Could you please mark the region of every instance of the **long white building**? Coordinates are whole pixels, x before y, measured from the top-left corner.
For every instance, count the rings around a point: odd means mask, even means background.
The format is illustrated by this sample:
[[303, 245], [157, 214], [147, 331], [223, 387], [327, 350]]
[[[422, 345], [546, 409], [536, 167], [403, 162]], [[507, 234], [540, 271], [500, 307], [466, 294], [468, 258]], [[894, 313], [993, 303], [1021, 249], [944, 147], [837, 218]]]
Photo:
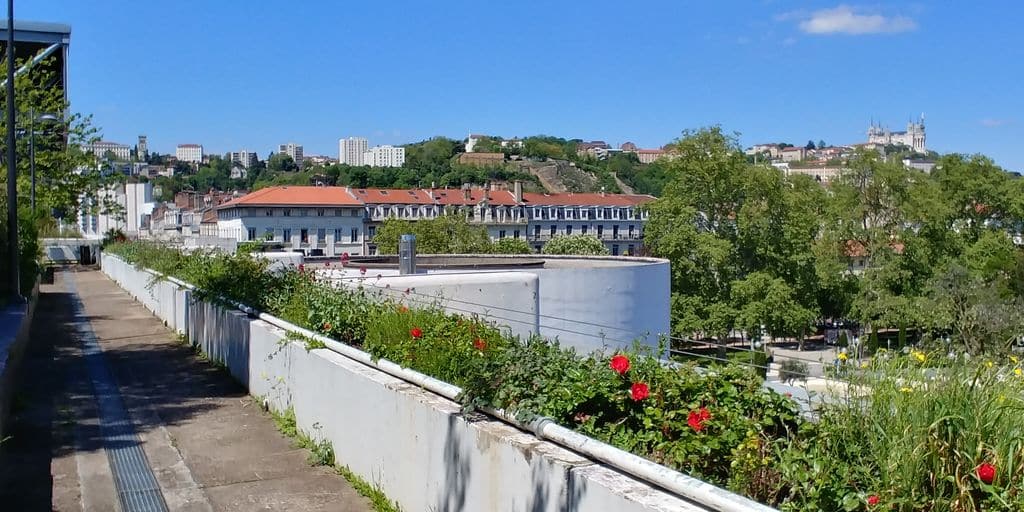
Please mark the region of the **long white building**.
[[340, 164], [344, 164], [352, 166], [359, 166], [364, 165], [363, 160], [364, 153], [368, 150], [368, 143], [367, 139], [358, 137], [350, 137], [348, 138], [339, 139], [339, 155], [338, 160]]
[[463, 215], [470, 223], [485, 227], [492, 239], [517, 238], [526, 240], [536, 251], [555, 236], [582, 234], [592, 235], [602, 241], [613, 255], [637, 254], [642, 246], [644, 225], [649, 217], [643, 205], [654, 200], [653, 196], [591, 193], [540, 194], [526, 193], [518, 186], [513, 190], [464, 189], [352, 189], [345, 187], [282, 186], [263, 189], [220, 205], [218, 222], [219, 236], [240, 241], [270, 239], [310, 253], [315, 250], [329, 257], [346, 252], [355, 255], [376, 254], [372, 240], [380, 223], [389, 218], [411, 220], [428, 219], [447, 214]]
[[375, 146], [364, 152], [362, 160], [362, 165], [377, 167], [401, 167], [405, 162], [405, 147], [396, 147], [388, 145]]
[[175, 157], [180, 161], [192, 163], [201, 163], [203, 159], [203, 146], [199, 144], [179, 144], [176, 148]]
[[240, 166], [246, 169], [249, 169], [256, 164], [258, 158], [257, 153], [242, 149], [242, 150], [230, 153], [230, 157], [232, 164]]
[[82, 145], [83, 152], [91, 153], [100, 158], [106, 157], [107, 153], [111, 153], [118, 161], [126, 161], [130, 160], [131, 152], [131, 148], [127, 145], [106, 141], [99, 141], [93, 143]]

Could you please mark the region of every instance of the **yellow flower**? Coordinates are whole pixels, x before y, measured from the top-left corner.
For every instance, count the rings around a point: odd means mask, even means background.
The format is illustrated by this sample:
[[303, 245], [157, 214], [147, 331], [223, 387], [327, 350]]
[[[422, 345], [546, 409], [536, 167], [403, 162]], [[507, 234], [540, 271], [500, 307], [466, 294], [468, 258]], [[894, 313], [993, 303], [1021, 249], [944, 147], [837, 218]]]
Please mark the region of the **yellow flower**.
[[867, 361], [863, 361], [860, 366], [862, 367], [860, 368], [868, 368], [869, 366], [869, 362]]
[[908, 393], [912, 392], [912, 388], [908, 387], [902, 387], [901, 386], [900, 391], [904, 393]]
[[984, 364], [986, 364], [986, 367], [991, 368], [995, 365], [994, 364], [992, 361], [988, 361]]
[[1014, 374], [1017, 376], [1022, 376], [1023, 373], [1024, 375], [1024, 371], [1022, 371], [1022, 369], [1018, 367], [1014, 369]]
[[925, 362], [926, 358], [925, 353], [916, 351], [912, 353], [914, 357], [919, 362]]
[[842, 352], [837, 355], [838, 359], [842, 361], [846, 361], [848, 358], [847, 354], [843, 352]]
[[999, 395], [998, 398], [998, 403], [1000, 403], [1001, 404], [1005, 402], [1006, 398], [1006, 396], [1004, 395]]
[[1009, 358], [1013, 364], [1017, 364], [1019, 361], [1019, 359], [1018, 358], [1014, 356], [1010, 356]]

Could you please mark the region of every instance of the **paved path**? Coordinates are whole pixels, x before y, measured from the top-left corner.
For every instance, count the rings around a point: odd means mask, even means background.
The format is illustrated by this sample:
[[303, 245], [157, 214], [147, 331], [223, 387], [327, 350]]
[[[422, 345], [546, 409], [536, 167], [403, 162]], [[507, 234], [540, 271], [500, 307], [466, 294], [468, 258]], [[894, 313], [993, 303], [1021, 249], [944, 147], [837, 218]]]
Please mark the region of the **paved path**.
[[[226, 373], [202, 362], [159, 321], [99, 271], [68, 271], [55, 277], [55, 285], [43, 285], [17, 396], [10, 438], [0, 445], [0, 502], [3, 510], [105, 511], [122, 509], [121, 501], [132, 481], [146, 483], [146, 472], [155, 478], [154, 494], [172, 511], [370, 511], [370, 504], [329, 468], [308, 466], [306, 450], [293, 448], [290, 441], [278, 433], [272, 421]], [[114, 438], [111, 433], [119, 402], [130, 419]], [[116, 482], [111, 467], [133, 469], [133, 479]], [[141, 454], [126, 461], [119, 454], [131, 452]], [[105, 378], [115, 385], [107, 391], [104, 385]]]

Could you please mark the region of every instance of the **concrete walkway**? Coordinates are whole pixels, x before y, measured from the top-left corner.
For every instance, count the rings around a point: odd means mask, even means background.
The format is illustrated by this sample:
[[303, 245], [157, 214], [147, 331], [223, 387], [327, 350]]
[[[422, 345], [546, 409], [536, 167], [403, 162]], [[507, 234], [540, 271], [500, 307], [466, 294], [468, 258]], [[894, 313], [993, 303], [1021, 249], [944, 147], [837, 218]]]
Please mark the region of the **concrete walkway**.
[[[201, 361], [158, 320], [100, 272], [71, 270], [56, 276], [54, 285], [43, 285], [16, 401], [10, 438], [0, 444], [0, 502], [3, 510], [107, 511], [122, 510], [124, 479], [117, 486], [111, 468], [126, 465], [115, 453], [141, 445], [143, 456], [132, 459], [131, 467], [141, 466], [154, 476], [167, 511], [371, 511], [370, 504], [329, 468], [308, 466], [306, 450], [294, 448], [276, 429], [271, 418], [225, 373]], [[113, 398], [121, 402], [131, 421], [125, 427], [131, 436], [110, 438], [110, 395], [103, 393], [102, 375], [114, 382]], [[89, 356], [91, 334], [102, 353], [97, 357]], [[76, 297], [81, 300], [76, 318]]]

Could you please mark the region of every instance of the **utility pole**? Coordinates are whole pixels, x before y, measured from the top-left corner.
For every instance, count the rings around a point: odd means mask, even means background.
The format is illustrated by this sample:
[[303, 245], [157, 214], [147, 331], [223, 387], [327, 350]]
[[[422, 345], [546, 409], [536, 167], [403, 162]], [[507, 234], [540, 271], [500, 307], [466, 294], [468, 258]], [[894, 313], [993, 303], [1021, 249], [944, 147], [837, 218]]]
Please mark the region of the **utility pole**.
[[8, 0], [7, 39], [6, 57], [7, 63], [6, 104], [7, 124], [7, 156], [6, 160], [7, 170], [8, 234], [8, 239], [10, 283], [12, 298], [19, 303], [23, 301], [20, 291], [19, 266], [19, 247], [17, 205], [17, 182], [15, 132], [16, 127], [15, 110], [15, 82], [14, 19], [14, 0]]

